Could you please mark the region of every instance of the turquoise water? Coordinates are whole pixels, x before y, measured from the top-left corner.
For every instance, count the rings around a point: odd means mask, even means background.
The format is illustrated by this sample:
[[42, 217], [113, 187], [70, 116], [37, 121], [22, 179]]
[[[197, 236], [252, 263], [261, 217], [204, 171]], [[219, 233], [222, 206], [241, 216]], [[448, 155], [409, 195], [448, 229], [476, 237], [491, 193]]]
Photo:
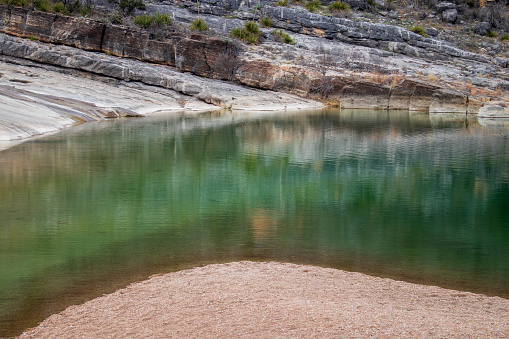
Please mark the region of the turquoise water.
[[154, 274], [216, 262], [239, 260], [273, 260], [333, 267], [404, 280], [509, 297], [509, 129], [501, 125], [487, 126], [458, 117], [379, 111], [323, 111], [297, 114], [203, 114], [192, 116], [169, 115], [86, 124], [68, 131], [30, 141], [0, 153], [0, 337], [14, 335], [68, 306], [114, 290]]

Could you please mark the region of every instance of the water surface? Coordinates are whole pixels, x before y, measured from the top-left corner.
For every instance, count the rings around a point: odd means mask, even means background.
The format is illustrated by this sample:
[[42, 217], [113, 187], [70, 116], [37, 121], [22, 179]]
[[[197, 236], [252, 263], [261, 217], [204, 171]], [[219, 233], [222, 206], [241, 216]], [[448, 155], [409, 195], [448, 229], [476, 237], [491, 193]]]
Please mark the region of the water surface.
[[150, 275], [209, 263], [239, 260], [274, 260], [339, 268], [415, 282], [508, 297], [509, 293], [509, 129], [499, 124], [485, 126], [462, 117], [378, 111], [324, 111], [305, 114], [202, 114], [194, 116], [170, 115], [86, 124], [74, 129], [22, 144], [0, 153], [0, 336], [15, 335], [70, 305], [110, 292]]

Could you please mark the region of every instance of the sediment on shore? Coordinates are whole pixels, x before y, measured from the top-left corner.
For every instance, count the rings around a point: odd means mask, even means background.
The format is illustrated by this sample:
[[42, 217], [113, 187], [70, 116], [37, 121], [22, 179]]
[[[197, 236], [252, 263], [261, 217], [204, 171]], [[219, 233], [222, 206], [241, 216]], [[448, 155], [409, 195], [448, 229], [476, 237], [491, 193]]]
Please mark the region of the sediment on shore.
[[56, 337], [61, 338], [92, 337], [342, 337], [403, 337], [450, 338], [479, 337], [502, 338], [509, 334], [509, 300], [500, 298], [403, 282], [333, 269], [272, 262], [236, 262], [227, 264], [217, 264], [156, 276], [77, 306], [71, 306], [59, 314], [51, 316], [38, 326], [23, 333], [20, 338]]

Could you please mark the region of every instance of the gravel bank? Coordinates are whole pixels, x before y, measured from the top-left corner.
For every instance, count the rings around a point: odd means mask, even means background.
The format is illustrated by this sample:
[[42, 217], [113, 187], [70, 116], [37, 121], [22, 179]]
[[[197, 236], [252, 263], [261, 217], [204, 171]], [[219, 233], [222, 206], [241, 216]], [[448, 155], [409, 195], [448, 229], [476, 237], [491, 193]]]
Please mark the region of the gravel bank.
[[102, 338], [137, 337], [266, 337], [364, 337], [489, 338], [509, 337], [509, 300], [501, 298], [403, 282], [333, 269], [272, 262], [235, 262], [227, 264], [216, 264], [152, 277], [145, 281], [132, 284], [126, 288], [90, 301], [82, 305], [72, 306], [61, 313], [51, 316], [38, 326], [23, 333], [20, 338], [70, 338], [87, 337]]

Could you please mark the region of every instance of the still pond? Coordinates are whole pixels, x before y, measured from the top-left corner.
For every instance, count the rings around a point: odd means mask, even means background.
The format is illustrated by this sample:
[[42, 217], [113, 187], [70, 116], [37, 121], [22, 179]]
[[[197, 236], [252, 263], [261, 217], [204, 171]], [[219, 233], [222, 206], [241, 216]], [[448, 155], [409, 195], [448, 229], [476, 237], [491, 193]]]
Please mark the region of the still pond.
[[435, 115], [397, 111], [340, 111], [329, 110], [302, 113], [241, 113], [180, 115], [176, 114], [91, 123], [21, 144], [0, 153], [0, 337], [16, 335], [66, 307], [115, 290], [152, 275], [210, 263], [244, 260], [280, 261], [352, 270], [384, 277], [494, 295], [509, 297], [509, 126], [488, 121], [467, 120], [465, 116]]

